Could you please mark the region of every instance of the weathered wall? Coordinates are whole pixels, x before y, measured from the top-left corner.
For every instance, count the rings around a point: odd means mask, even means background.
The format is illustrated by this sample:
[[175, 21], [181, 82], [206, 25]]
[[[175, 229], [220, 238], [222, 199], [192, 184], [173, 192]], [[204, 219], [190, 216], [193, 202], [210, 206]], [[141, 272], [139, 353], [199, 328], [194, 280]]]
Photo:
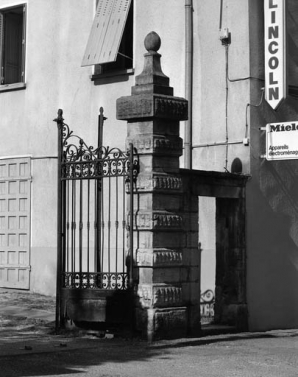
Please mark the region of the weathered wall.
[[[251, 108], [250, 115], [251, 161], [251, 172], [252, 178], [247, 186], [247, 258], [248, 268], [247, 273], [249, 317], [249, 325], [251, 330], [263, 330], [275, 328], [289, 328], [298, 326], [298, 237], [297, 232], [298, 226], [297, 203], [298, 199], [297, 190], [297, 161], [267, 161], [259, 157], [265, 152], [265, 133], [259, 131], [259, 126], [263, 127], [269, 122], [290, 121], [297, 120], [297, 101], [289, 96], [277, 111], [273, 111], [264, 100], [260, 108]], [[255, 0], [251, 2], [250, 17], [250, 37], [252, 74], [263, 77], [264, 69], [263, 56], [263, 9], [259, 1]], [[254, 84], [251, 89], [251, 103], [258, 103], [260, 99], [260, 84]], [[293, 9], [294, 2], [290, 0], [288, 10]]]
[[[231, 43], [229, 47], [228, 61], [226, 57], [226, 49], [222, 44], [220, 40], [219, 24], [220, 20], [220, 1], [212, 0], [207, 2], [194, 2], [194, 93], [193, 116], [193, 166], [197, 169], [224, 171], [225, 166], [230, 172], [233, 159], [238, 156], [242, 161], [244, 173], [249, 171], [249, 149], [241, 143], [245, 135], [245, 117], [246, 105], [249, 101], [249, 80], [229, 82], [226, 75], [227, 68], [230, 80], [236, 80], [250, 75], [249, 59], [248, 6], [248, 0], [232, 1], [223, 1], [222, 28], [228, 28], [231, 35]], [[226, 146], [211, 146], [212, 144], [225, 142], [227, 140], [238, 144], [229, 145], [226, 163]], [[206, 149], [205, 144], [211, 145]]]
[[[222, 28], [228, 27], [231, 34], [231, 42], [228, 55], [228, 67], [224, 48], [219, 40], [219, 2], [213, 1], [194, 3], [195, 29], [194, 39], [195, 55], [194, 87], [194, 168], [223, 171], [225, 166], [230, 172], [232, 162], [236, 156], [241, 160], [244, 173], [248, 173], [252, 176], [247, 185], [247, 295], [249, 315], [249, 329], [254, 331], [282, 327], [297, 327], [297, 312], [298, 308], [297, 291], [298, 240], [297, 235], [297, 195], [295, 191], [297, 163], [293, 161], [267, 162], [259, 157], [265, 150], [265, 135], [258, 129], [270, 122], [297, 120], [297, 100], [289, 96], [277, 111], [273, 111], [264, 100], [260, 107], [249, 106], [247, 122], [248, 128], [246, 134], [246, 104], [258, 105], [262, 98], [262, 88], [264, 84], [263, 1], [240, 1], [223, 1]], [[296, 24], [297, 5], [295, 1], [288, 1], [288, 41], [291, 47], [288, 54], [289, 70], [288, 75], [289, 85], [296, 85], [297, 57]], [[227, 135], [230, 142], [240, 142], [229, 146], [226, 164], [226, 147], [211, 144], [225, 142]], [[241, 142], [246, 135], [250, 138], [250, 146], [244, 146]], [[200, 240], [203, 250], [208, 241], [201, 233]], [[200, 222], [208, 223], [208, 218], [201, 217]], [[228, 69], [228, 86], [226, 80], [226, 69]], [[254, 79], [239, 80], [250, 76]], [[226, 131], [226, 118], [228, 127], [228, 135]]]
[[[220, 41], [220, 1], [214, 0], [204, 2], [193, 2], [194, 10], [194, 57], [193, 88], [194, 92], [193, 109], [193, 169], [211, 170], [223, 172], [226, 168], [229, 172], [235, 158], [239, 158], [242, 163], [244, 173], [248, 173], [250, 169], [249, 156], [249, 147], [243, 145], [242, 141], [246, 134], [245, 116], [246, 110], [246, 105], [249, 101], [250, 80], [233, 81], [250, 76], [250, 69], [248, 1], [244, 0], [236, 1], [223, 1], [222, 18], [221, 23], [223, 28], [228, 28], [231, 35], [231, 43], [227, 51]], [[199, 221], [200, 225], [199, 240], [202, 251], [201, 272], [202, 292], [207, 289], [214, 289], [216, 264], [215, 257], [215, 209], [207, 211], [206, 203], [211, 199], [200, 197]], [[228, 147], [221, 145], [227, 141], [231, 143]]]

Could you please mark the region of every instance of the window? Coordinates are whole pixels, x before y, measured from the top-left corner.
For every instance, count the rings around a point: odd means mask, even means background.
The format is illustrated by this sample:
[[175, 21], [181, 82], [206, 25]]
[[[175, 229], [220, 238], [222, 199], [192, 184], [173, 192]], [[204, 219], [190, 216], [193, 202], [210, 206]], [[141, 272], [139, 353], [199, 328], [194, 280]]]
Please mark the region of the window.
[[82, 66], [93, 65], [95, 66], [93, 79], [108, 75], [114, 76], [118, 73], [127, 73], [132, 72], [133, 62], [133, 0], [97, 0], [97, 8], [95, 17], [84, 56]]
[[25, 45], [25, 15], [26, 7], [23, 3], [22, 5], [1, 9], [0, 10], [0, 62], [1, 72], [0, 90], [3, 89], [3, 86], [7, 87], [13, 84], [24, 83]]
[[107, 72], [120, 71], [134, 68], [133, 67], [133, 4], [131, 4], [129, 12], [127, 18], [121, 42], [119, 48], [117, 57], [115, 62], [108, 63], [95, 65], [95, 69], [94, 73], [95, 75], [109, 73]]

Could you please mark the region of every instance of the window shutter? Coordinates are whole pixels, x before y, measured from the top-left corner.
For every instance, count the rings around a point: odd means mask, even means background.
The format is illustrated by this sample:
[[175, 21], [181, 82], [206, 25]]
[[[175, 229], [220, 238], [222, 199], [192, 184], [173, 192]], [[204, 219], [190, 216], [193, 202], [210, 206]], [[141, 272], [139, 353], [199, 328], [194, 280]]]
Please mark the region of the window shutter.
[[23, 19], [22, 38], [22, 52], [21, 71], [21, 81], [24, 82], [25, 82], [25, 61], [26, 43], [26, 23], [27, 11], [27, 7], [25, 3], [23, 6]]
[[107, 63], [112, 62], [116, 60], [126, 21], [131, 1], [132, 0], [99, 0], [98, 6], [85, 52], [82, 63], [82, 66]]

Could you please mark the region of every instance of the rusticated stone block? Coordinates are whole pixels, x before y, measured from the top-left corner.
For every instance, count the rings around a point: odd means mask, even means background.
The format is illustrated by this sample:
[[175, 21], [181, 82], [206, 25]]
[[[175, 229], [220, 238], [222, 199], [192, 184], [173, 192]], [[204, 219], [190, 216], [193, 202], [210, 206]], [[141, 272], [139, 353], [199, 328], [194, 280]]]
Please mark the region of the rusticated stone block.
[[139, 266], [138, 273], [138, 282], [141, 286], [149, 284], [164, 284], [164, 283], [172, 285], [176, 285], [181, 283], [181, 267], [174, 266], [168, 267], [157, 268], [146, 266]]
[[181, 248], [186, 247], [186, 236], [185, 232], [178, 230], [174, 230], [173, 232], [165, 231], [157, 231], [152, 240], [152, 247], [156, 248], [158, 247], [173, 248], [177, 247]]
[[182, 139], [177, 136], [150, 135], [140, 135], [132, 139], [128, 138], [127, 137], [126, 142], [127, 150], [130, 143], [133, 143], [134, 147], [137, 151], [139, 155], [148, 154], [148, 153], [157, 155], [159, 154], [173, 156], [182, 156]]
[[178, 176], [169, 175], [162, 173], [158, 174], [149, 172], [150, 173], [143, 173], [138, 176], [137, 183], [137, 187], [138, 191], [143, 190], [141, 191], [153, 192], [151, 191], [158, 192], [166, 192], [167, 194], [178, 191], [181, 192], [182, 184], [181, 178]]
[[182, 211], [182, 204], [181, 195], [173, 192], [172, 195], [170, 195], [164, 192], [159, 192], [154, 194], [154, 199], [151, 193], [144, 192], [139, 196], [139, 200], [138, 205], [140, 210], [145, 210], [145, 211], [158, 209], [163, 208], [167, 211], [174, 212], [178, 212]]
[[176, 214], [172, 214], [158, 213], [154, 212], [153, 215], [153, 227], [156, 229], [181, 229], [183, 226], [183, 217], [180, 215]]
[[163, 286], [165, 285], [158, 286], [154, 285], [153, 288], [154, 295], [153, 298], [153, 306], [156, 307], [178, 306], [183, 303], [182, 298], [182, 289], [180, 285], [180, 287], [174, 286]]
[[139, 302], [142, 307], [152, 308], [161, 307], [180, 306], [183, 304], [182, 295], [182, 286], [174, 286], [162, 284], [146, 284], [148, 285], [143, 284], [139, 284], [137, 294]]
[[137, 264], [140, 266], [165, 267], [168, 266], [182, 266], [182, 251], [180, 250], [162, 248], [160, 249], [148, 249], [150, 250], [139, 249], [137, 252]]
[[185, 307], [175, 307], [177, 308], [159, 309], [148, 309], [138, 308], [136, 311], [136, 325], [137, 329], [141, 331], [143, 336], [144, 337], [151, 341], [161, 339], [171, 339], [184, 337], [187, 335], [188, 315], [188, 309]]
[[130, 139], [138, 138], [140, 136], [165, 135], [170, 136], [175, 136], [179, 137], [180, 133], [180, 125], [179, 121], [171, 119], [170, 120], [164, 119], [160, 119], [143, 119], [140, 121], [137, 120], [127, 124], [127, 138]]
[[166, 282], [168, 284], [180, 284], [182, 280], [181, 277], [181, 271], [184, 268], [171, 266], [171, 267], [154, 268], [153, 271], [153, 278], [154, 284], [161, 284]]
[[149, 93], [147, 94], [141, 94], [124, 97], [117, 99], [117, 112], [116, 117], [120, 120], [128, 120], [152, 117], [179, 120], [179, 121], [188, 119], [188, 103], [186, 99], [158, 94]]
[[138, 212], [135, 217], [135, 228], [139, 230], [146, 229], [152, 229], [150, 230], [156, 229], [175, 230], [183, 228], [183, 218], [181, 215], [173, 213], [169, 213], [153, 211], [148, 212], [142, 211]]
[[153, 339], [168, 338], [173, 338], [184, 337], [187, 335], [188, 319], [187, 312], [187, 308], [181, 307], [182, 308], [161, 309], [157, 309], [154, 313], [153, 329], [154, 331], [152, 335]]

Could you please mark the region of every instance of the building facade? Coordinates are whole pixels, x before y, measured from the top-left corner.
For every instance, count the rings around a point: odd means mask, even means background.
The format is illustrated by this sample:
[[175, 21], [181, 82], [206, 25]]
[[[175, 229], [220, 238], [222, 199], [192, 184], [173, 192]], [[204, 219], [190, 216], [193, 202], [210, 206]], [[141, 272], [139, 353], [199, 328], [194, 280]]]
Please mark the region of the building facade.
[[[248, 313], [248, 328], [252, 331], [298, 327], [298, 229], [296, 181], [297, 163], [296, 159], [271, 161], [263, 157], [266, 152], [266, 124], [292, 122], [297, 120], [298, 9], [295, 0], [286, 0], [286, 12], [282, 25], [286, 25], [287, 69], [285, 73], [287, 96], [274, 110], [265, 97], [266, 60], [265, 51], [266, 29], [264, 23], [266, 12], [273, 12], [281, 1], [270, 0], [265, 12], [266, 1], [252, 0], [211, 0], [207, 1], [171, 0], [132, 1], [124, 23], [124, 34], [118, 38], [121, 43], [116, 63], [104, 62], [81, 66], [86, 57], [88, 41], [96, 11], [96, 0], [0, 0], [0, 44], [1, 48], [0, 123], [2, 134], [0, 141], [1, 211], [0, 285], [4, 287], [27, 289], [44, 294], [55, 294], [57, 224], [56, 205], [57, 167], [57, 130], [52, 121], [59, 108], [63, 108], [65, 121], [91, 145], [97, 138], [97, 114], [102, 105], [108, 119], [103, 131], [103, 144], [124, 148], [127, 131], [125, 124], [116, 118], [116, 98], [130, 95], [136, 77], [143, 70], [144, 38], [153, 29], [161, 38], [162, 69], [168, 77], [177, 97], [185, 97], [189, 102], [189, 120], [181, 124], [180, 135], [184, 140], [184, 155], [181, 159], [181, 167], [248, 176], [245, 191], [245, 231], [238, 236], [245, 245], [246, 265], [245, 293]], [[221, 271], [220, 254], [224, 226], [229, 234], [235, 234], [237, 225], [227, 219], [225, 225], [219, 225], [218, 213], [226, 207], [231, 209], [231, 203], [220, 204], [218, 198], [211, 191], [199, 194], [199, 240], [198, 251], [201, 255], [201, 292], [211, 289], [215, 291]], [[279, 49], [277, 42], [271, 50], [272, 54]], [[107, 6], [108, 2], [100, 1], [101, 6]]]

